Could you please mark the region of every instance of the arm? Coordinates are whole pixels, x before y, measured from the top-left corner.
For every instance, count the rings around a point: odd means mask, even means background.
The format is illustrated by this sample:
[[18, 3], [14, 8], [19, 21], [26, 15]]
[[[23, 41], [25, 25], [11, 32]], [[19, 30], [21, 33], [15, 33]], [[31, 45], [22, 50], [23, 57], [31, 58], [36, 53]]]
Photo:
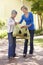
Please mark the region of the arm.
[[24, 18], [23, 17], [22, 15], [20, 22], [19, 21], [20, 25], [22, 23]]
[[23, 21], [23, 16], [22, 16], [20, 21], [19, 22], [15, 22], [15, 24], [21, 24]]
[[29, 24], [28, 26], [27, 24], [27, 28], [31, 26], [33, 24]]

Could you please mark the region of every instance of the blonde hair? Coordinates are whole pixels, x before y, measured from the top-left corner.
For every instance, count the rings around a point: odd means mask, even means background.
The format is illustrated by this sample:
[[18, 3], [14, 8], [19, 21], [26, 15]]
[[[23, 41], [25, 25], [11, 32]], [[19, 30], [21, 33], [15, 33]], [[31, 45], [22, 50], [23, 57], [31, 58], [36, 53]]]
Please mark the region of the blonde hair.
[[27, 7], [23, 5], [21, 8], [21, 11], [23, 7], [26, 11], [27, 10], [29, 9]]

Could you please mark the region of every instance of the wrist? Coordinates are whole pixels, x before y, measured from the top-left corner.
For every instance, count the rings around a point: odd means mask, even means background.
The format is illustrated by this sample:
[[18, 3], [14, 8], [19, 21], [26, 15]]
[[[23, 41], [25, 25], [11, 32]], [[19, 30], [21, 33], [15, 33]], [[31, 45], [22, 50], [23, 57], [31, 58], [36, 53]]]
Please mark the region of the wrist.
[[27, 29], [29, 26], [30, 25], [27, 25]]

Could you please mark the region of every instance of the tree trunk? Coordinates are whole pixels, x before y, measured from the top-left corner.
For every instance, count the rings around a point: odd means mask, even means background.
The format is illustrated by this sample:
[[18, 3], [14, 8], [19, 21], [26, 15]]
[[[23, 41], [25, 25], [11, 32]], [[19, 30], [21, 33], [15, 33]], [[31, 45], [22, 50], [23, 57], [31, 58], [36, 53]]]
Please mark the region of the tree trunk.
[[38, 24], [40, 30], [40, 25], [39, 14], [38, 16]]
[[41, 31], [42, 29], [42, 15], [40, 15], [41, 25], [40, 23], [41, 27]]

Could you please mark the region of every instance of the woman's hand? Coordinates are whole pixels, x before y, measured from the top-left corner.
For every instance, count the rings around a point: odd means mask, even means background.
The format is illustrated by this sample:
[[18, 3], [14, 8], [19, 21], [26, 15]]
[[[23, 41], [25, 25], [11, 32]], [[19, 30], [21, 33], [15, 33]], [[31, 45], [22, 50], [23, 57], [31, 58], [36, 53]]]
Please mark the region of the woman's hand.
[[17, 22], [15, 22], [15, 25], [17, 25]]
[[31, 26], [33, 24], [29, 24], [29, 25], [22, 26], [21, 28], [27, 28]]
[[15, 25], [19, 24], [19, 22], [15, 22]]
[[21, 28], [28, 28], [28, 26], [21, 26]]
[[19, 24], [19, 22], [15, 22], [15, 25]]

